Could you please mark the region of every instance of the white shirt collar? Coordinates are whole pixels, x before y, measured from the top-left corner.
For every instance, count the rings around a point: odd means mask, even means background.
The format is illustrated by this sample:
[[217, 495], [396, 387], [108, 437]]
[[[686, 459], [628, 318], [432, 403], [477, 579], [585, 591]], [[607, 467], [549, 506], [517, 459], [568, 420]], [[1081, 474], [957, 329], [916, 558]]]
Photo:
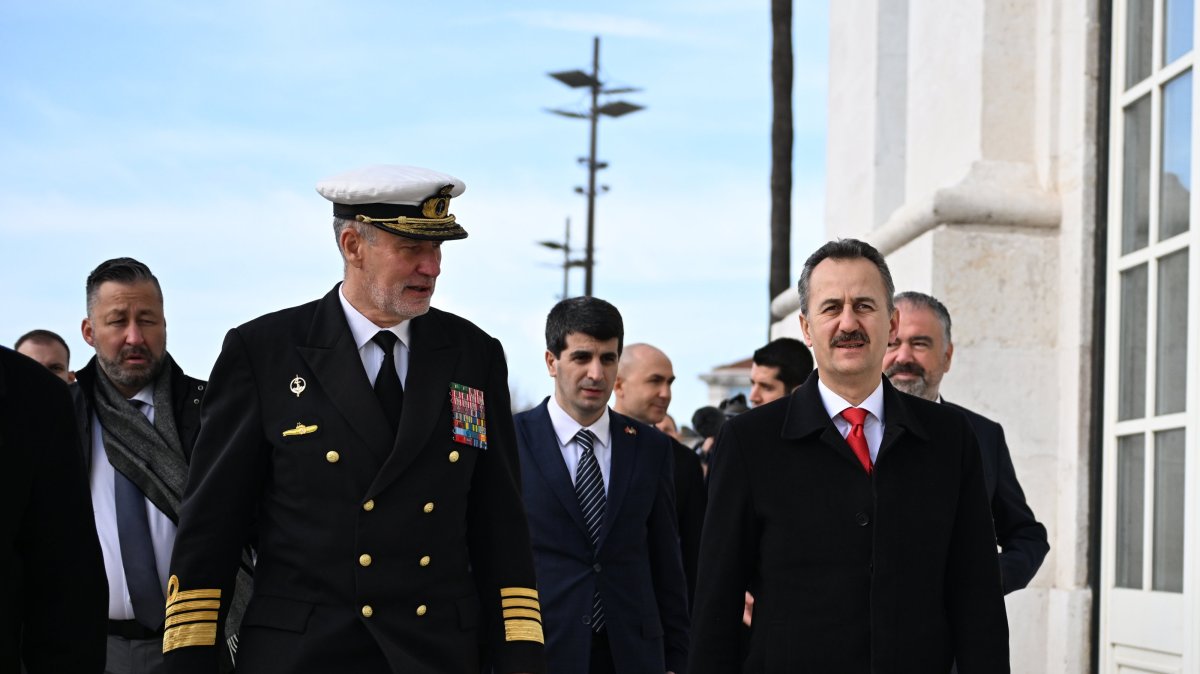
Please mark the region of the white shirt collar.
[[407, 348], [411, 348], [410, 339], [411, 320], [406, 320], [396, 325], [386, 328], [381, 328], [366, 317], [349, 302], [344, 293], [344, 283], [339, 289], [338, 295], [352, 335], [355, 341], [356, 348], [361, 350], [381, 329], [391, 330]]
[[154, 392], [155, 388], [153, 382], [139, 391], [128, 400], [132, 401], [136, 400], [151, 408], [154, 408]]
[[[822, 380], [818, 379], [818, 388], [821, 399], [827, 413], [831, 418], [838, 417], [842, 411], [849, 407], [855, 407], [830, 389]], [[882, 379], [876, 388], [858, 407], [866, 410], [882, 423], [884, 419], [883, 388]]]
[[583, 428], [589, 429], [596, 437], [596, 443], [607, 447], [610, 442], [610, 414], [607, 408], [598, 420], [589, 426], [584, 426], [572, 418], [559, 404], [553, 394], [547, 404], [549, 416], [556, 435], [561, 445], [565, 446], [572, 441], [579, 430]]

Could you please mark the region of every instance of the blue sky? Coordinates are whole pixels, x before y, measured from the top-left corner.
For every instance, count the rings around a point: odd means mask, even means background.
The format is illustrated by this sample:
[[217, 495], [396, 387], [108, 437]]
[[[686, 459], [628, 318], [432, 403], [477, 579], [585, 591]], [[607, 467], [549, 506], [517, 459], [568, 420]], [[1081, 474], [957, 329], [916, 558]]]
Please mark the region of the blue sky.
[[[544, 107], [585, 107], [584, 95], [545, 76], [548, 71], [590, 68], [592, 35], [601, 35], [601, 80], [645, 89], [625, 97], [648, 109], [599, 126], [599, 158], [611, 164], [599, 177], [612, 191], [598, 198], [595, 293], [623, 310], [628, 342], [649, 341], [672, 356], [678, 380], [671, 412], [683, 420], [707, 400], [700, 372], [747, 356], [766, 340], [769, 191], [770, 41], [768, 1], [465, 2], [291, 1], [90, 3], [45, 1], [5, 3], [0, 12], [0, 157], [0, 308], [0, 342], [10, 346], [28, 328], [51, 328], [68, 338], [76, 368], [91, 355], [77, 327], [84, 315], [83, 283], [89, 270], [104, 259], [128, 254], [149, 264], [165, 287], [169, 350], [191, 375], [206, 377], [227, 329], [264, 313], [319, 297], [340, 278], [340, 261], [331, 233], [330, 205], [312, 189], [320, 178], [364, 164], [397, 163], [425, 166], [459, 176], [468, 187], [452, 208], [471, 238], [447, 244], [434, 305], [467, 317], [502, 340], [508, 354], [515, 397], [532, 404], [552, 390], [543, 362], [543, 320], [561, 290], [560, 257], [535, 242], [561, 238], [564, 218], [571, 217], [575, 245], [581, 247], [586, 202], [572, 190], [587, 181], [575, 158], [586, 154], [587, 123], [546, 114]], [[826, 2], [795, 2], [796, 113], [793, 268], [823, 240], [823, 182], [828, 20]], [[583, 289], [580, 271], [572, 279], [573, 294]]]

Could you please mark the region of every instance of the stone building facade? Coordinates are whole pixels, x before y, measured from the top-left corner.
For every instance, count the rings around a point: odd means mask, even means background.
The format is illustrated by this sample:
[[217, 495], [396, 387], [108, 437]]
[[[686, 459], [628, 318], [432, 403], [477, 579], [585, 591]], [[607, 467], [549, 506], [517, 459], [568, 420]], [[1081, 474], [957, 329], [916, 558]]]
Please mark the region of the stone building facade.
[[[837, 0], [831, 3], [826, 235], [866, 239], [887, 255], [898, 289], [926, 291], [944, 301], [954, 317], [955, 367], [942, 383], [945, 395], [1003, 424], [1021, 483], [1037, 516], [1049, 528], [1052, 550], [1030, 587], [1007, 597], [1014, 672], [1200, 672], [1200, 255], [1190, 180], [1195, 162], [1193, 44], [1198, 25], [1191, 0]], [[799, 336], [795, 290], [775, 298], [773, 336]]]

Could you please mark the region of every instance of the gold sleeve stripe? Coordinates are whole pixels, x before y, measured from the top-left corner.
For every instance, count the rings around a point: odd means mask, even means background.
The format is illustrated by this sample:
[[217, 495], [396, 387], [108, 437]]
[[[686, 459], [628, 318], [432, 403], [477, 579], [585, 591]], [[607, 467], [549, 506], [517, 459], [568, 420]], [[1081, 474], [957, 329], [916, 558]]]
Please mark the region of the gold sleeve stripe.
[[205, 622], [201, 623], [188, 623], [168, 629], [163, 638], [163, 652], [167, 653], [177, 648], [196, 646], [214, 646], [216, 642], [217, 623], [213, 622]]
[[214, 622], [218, 620], [218, 615], [217, 611], [194, 611], [166, 617], [165, 626], [169, 628], [175, 625], [194, 622], [206, 622], [204, 621]]
[[221, 596], [221, 589], [197, 589], [177, 592], [169, 597], [169, 605], [184, 601], [199, 599], [204, 599], [219, 600]]
[[503, 610], [503, 616], [506, 620], [516, 618], [526, 618], [541, 621], [541, 616], [540, 611], [523, 608], [507, 608]]
[[533, 620], [515, 619], [505, 620], [505, 635], [506, 641], [530, 641], [544, 644], [544, 637], [541, 623]]
[[508, 597], [524, 597], [534, 599], [538, 599], [538, 594], [535, 589], [520, 587], [505, 587], [500, 589], [501, 598]]
[[178, 602], [167, 608], [166, 613], [167, 616], [182, 612], [207, 609], [211, 609], [215, 610], [220, 608], [220, 600], [194, 600], [185, 602]]
[[522, 607], [540, 610], [540, 605], [538, 600], [518, 597], [506, 598], [502, 599], [502, 607], [507, 608], [514, 607]]

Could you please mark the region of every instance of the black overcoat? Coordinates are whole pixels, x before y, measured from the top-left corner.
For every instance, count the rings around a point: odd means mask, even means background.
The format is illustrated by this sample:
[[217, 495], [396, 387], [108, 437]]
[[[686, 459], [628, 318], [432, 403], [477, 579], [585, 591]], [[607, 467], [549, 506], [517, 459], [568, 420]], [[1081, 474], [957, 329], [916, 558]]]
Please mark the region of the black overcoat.
[[5, 466], [0, 472], [0, 662], [0, 672], [22, 672], [21, 660], [29, 674], [98, 674], [104, 669], [107, 626], [107, 582], [90, 502], [86, 471], [81, 458], [67, 386], [38, 362], [0, 346], [0, 454]]
[[[719, 434], [703, 537], [691, 642], [691, 674], [838, 672], [842, 673], [947, 672], [955, 658], [964, 674], [1008, 671], [1008, 632], [993, 533], [974, 434], [961, 414], [943, 406], [900, 394], [884, 379], [884, 435], [873, 474], [867, 475], [823, 408], [815, 374], [791, 396], [731, 418]], [[746, 662], [739, 662], [739, 634], [744, 590], [755, 594], [754, 630]]]

